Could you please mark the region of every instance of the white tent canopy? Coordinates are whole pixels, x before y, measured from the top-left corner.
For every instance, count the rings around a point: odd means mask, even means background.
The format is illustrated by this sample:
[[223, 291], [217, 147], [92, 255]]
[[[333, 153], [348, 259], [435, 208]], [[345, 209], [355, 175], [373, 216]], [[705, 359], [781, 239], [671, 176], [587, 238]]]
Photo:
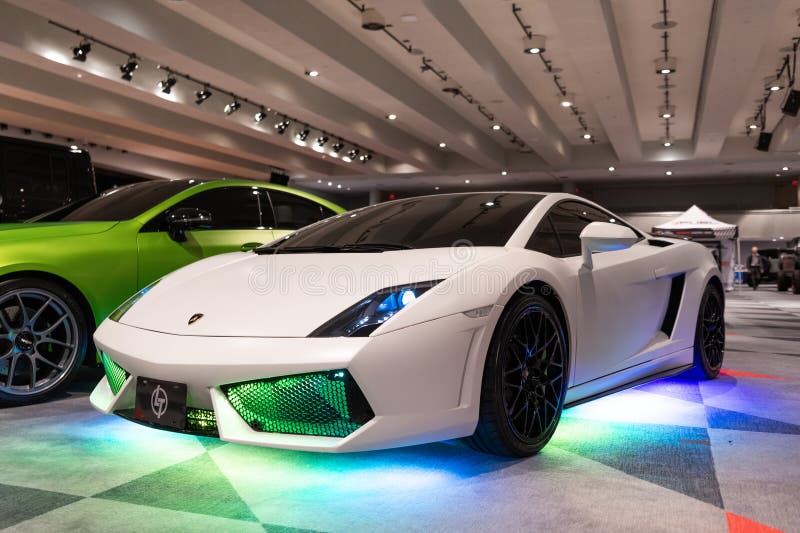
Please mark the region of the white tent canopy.
[[695, 204], [693, 206], [673, 220], [667, 222], [654, 227], [654, 229], [672, 231], [676, 230], [703, 229], [708, 229], [713, 231], [717, 239], [735, 239], [737, 235], [737, 226], [720, 221], [713, 218]]
[[723, 282], [729, 291], [733, 286], [733, 267], [734, 243], [738, 236], [738, 226], [714, 219], [697, 206], [693, 204], [688, 210], [672, 220], [654, 227], [652, 232], [657, 234], [661, 231], [673, 232], [690, 236], [697, 236], [702, 232], [713, 233], [713, 238], [720, 242], [720, 259]]

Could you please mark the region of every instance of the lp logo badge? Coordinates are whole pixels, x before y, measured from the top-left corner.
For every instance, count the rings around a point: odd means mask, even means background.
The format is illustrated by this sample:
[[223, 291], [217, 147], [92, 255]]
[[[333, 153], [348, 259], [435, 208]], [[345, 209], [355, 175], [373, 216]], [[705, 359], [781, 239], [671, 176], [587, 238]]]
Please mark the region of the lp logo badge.
[[168, 397], [166, 391], [158, 384], [151, 396], [151, 409], [158, 419], [167, 411], [168, 405]]

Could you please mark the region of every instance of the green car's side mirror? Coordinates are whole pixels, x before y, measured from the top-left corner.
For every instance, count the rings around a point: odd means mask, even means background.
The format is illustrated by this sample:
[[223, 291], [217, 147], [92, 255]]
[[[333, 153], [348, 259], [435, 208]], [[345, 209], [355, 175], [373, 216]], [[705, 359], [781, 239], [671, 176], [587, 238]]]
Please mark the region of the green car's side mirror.
[[205, 227], [209, 228], [212, 222], [212, 218], [210, 213], [202, 209], [186, 207], [188, 208], [179, 208], [167, 214], [168, 233], [171, 239], [177, 242], [186, 242], [185, 231], [193, 229]]

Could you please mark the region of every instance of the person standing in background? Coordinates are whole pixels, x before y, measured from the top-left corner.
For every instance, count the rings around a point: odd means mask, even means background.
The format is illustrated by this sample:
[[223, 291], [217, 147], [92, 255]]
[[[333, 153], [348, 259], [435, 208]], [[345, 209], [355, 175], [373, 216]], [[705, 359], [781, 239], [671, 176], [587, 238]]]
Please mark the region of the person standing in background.
[[750, 279], [752, 284], [753, 290], [757, 290], [758, 286], [760, 283], [762, 276], [766, 269], [764, 264], [766, 260], [763, 256], [760, 255], [758, 247], [754, 246], [751, 250], [751, 255], [750, 255], [747, 263], [750, 275]]

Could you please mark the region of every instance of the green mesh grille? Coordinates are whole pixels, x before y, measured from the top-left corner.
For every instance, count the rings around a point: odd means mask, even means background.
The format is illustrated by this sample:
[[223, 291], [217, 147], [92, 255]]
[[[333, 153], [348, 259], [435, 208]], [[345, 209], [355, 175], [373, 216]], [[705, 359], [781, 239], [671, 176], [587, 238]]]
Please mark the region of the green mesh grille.
[[117, 395], [130, 374], [121, 367], [103, 352], [101, 352], [101, 358], [109, 385], [114, 395]]
[[347, 370], [330, 371], [287, 376], [227, 385], [222, 388], [233, 408], [254, 430], [266, 432], [337, 437], [345, 437], [360, 427], [374, 416], [372, 411], [358, 385]]
[[211, 410], [188, 408], [186, 418], [186, 430], [193, 433], [212, 435], [217, 435], [217, 425], [214, 412]]

